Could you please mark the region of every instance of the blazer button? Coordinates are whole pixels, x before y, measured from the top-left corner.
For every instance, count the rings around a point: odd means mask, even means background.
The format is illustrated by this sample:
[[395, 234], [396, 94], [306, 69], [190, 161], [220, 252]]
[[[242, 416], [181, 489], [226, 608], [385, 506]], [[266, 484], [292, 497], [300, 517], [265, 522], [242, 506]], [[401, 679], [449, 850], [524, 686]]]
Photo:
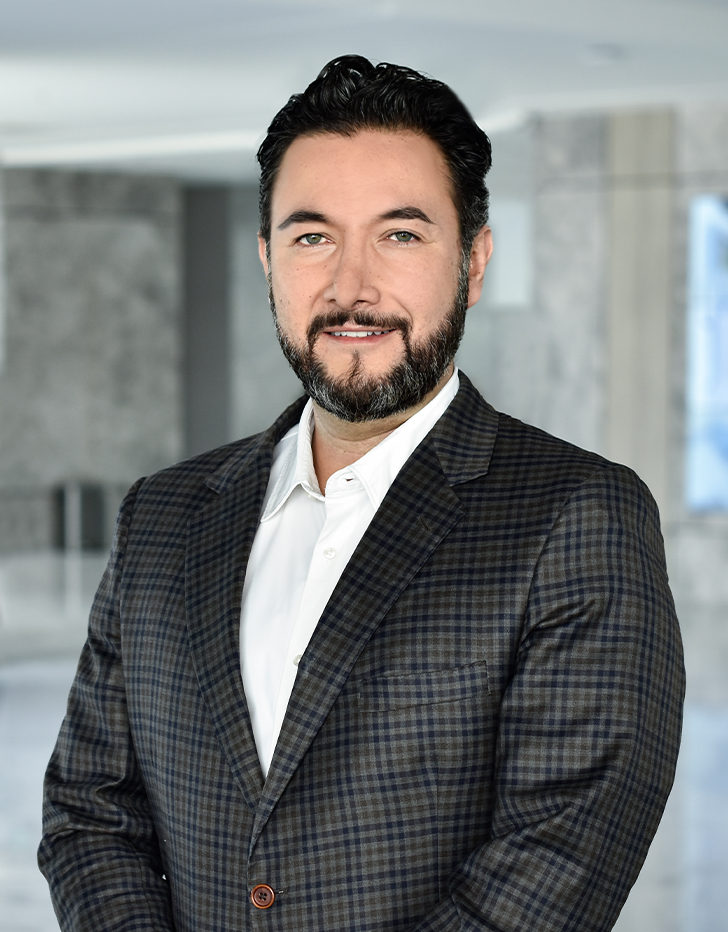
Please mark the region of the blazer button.
[[275, 899], [275, 894], [272, 888], [266, 884], [258, 884], [251, 890], [251, 900], [254, 906], [259, 909], [266, 909], [272, 906]]

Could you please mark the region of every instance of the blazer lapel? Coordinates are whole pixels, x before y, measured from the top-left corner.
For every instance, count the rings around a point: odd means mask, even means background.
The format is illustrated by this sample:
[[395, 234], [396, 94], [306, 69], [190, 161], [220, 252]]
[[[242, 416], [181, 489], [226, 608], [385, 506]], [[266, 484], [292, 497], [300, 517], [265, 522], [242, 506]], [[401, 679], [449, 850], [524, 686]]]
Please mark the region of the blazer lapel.
[[[301, 662], [280, 735], [256, 815], [251, 842], [251, 850], [277, 802], [330, 711], [360, 653], [387, 612], [443, 538], [462, 517], [462, 506], [451, 485], [485, 473], [496, 434], [497, 415], [482, 399], [462, 374], [461, 390], [442, 419], [403, 467], [347, 566], [321, 618]], [[458, 449], [462, 444], [470, 454], [466, 462]]]
[[249, 806], [255, 810], [264, 784], [241, 678], [239, 638], [240, 610], [245, 572], [267, 485], [275, 442], [299, 417], [303, 402], [298, 402], [286, 411], [246, 454], [233, 455], [206, 480], [211, 500], [189, 521], [185, 573], [185, 598], [189, 644], [200, 688], [228, 762]]

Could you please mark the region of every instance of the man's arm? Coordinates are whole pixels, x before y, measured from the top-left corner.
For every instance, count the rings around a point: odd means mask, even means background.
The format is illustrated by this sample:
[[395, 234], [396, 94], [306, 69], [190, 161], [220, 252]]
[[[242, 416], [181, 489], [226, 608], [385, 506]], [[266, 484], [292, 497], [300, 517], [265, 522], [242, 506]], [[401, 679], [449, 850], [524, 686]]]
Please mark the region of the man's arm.
[[643, 484], [628, 469], [613, 467], [599, 470], [577, 488], [554, 525], [537, 564], [514, 674], [502, 699], [495, 779], [496, 800], [491, 839], [462, 862], [451, 878], [448, 894], [416, 928], [416, 932], [479, 930], [507, 932], [605, 932], [611, 928], [638, 873], [660, 819], [673, 780], [680, 735], [684, 680], [680, 636], [667, 581], [657, 508]]
[[69, 698], [67, 714], [46, 774], [44, 798], [44, 835], [39, 851], [39, 865], [47, 879], [61, 928], [70, 932], [99, 932], [110, 929], [126, 932], [167, 932], [174, 929], [168, 887], [165, 880], [152, 818], [134, 753], [127, 716], [125, 688], [120, 651], [119, 587], [129, 525], [139, 483], [127, 495], [120, 511], [112, 554], [92, 608], [88, 637]]

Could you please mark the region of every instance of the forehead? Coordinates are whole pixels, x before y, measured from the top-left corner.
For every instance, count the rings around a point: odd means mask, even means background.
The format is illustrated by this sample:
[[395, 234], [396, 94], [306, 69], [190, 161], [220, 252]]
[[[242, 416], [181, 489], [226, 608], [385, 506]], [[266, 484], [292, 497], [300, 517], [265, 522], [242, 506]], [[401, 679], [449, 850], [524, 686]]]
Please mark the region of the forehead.
[[455, 214], [451, 176], [440, 148], [429, 137], [410, 131], [362, 130], [350, 136], [335, 134], [318, 134], [297, 137], [284, 154], [272, 192], [273, 224], [276, 215], [303, 206], [324, 210], [335, 208], [339, 204], [346, 209], [371, 207], [372, 212], [396, 205], [428, 203], [433, 210], [436, 205], [449, 213]]

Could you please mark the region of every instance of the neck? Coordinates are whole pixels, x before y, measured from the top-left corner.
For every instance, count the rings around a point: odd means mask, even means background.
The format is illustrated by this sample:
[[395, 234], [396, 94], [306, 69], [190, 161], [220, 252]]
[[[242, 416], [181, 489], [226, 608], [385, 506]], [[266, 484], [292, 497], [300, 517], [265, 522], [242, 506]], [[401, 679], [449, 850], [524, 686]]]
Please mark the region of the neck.
[[420, 410], [439, 393], [452, 375], [454, 368], [452, 362], [446, 372], [434, 388], [416, 405], [391, 417], [354, 423], [342, 420], [313, 402], [314, 430], [312, 440], [312, 451], [314, 467], [320, 489], [324, 491], [329, 478], [333, 473], [354, 463], [393, 432], [398, 427]]

